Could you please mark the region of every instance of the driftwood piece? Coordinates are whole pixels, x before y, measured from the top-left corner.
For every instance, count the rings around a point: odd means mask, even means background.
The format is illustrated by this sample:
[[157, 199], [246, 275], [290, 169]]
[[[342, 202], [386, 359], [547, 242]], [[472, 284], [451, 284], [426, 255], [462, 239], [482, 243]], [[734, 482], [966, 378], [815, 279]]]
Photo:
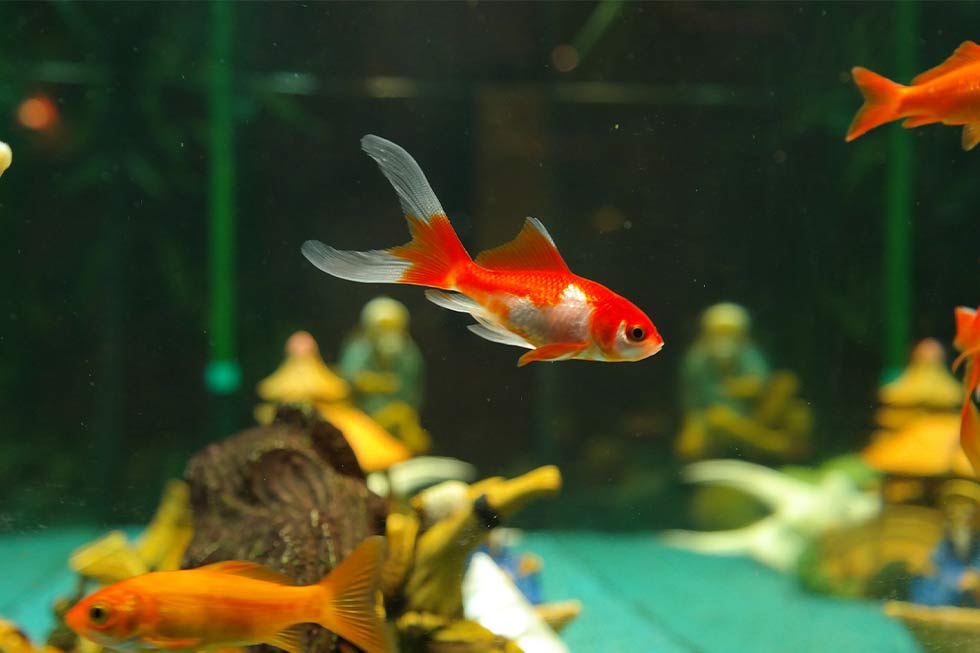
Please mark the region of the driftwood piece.
[[[383, 534], [386, 511], [383, 501], [368, 490], [363, 474], [341, 432], [328, 423], [294, 408], [280, 408], [273, 424], [251, 429], [205, 448], [190, 460], [185, 475], [191, 491], [194, 535], [182, 561], [185, 569], [225, 560], [246, 560], [260, 563], [289, 576], [299, 584], [315, 583], [349, 554], [366, 536]], [[308, 625], [303, 650], [308, 653], [323, 653], [340, 650], [337, 636], [317, 626]], [[264, 646], [253, 649], [279, 653], [278, 649]]]

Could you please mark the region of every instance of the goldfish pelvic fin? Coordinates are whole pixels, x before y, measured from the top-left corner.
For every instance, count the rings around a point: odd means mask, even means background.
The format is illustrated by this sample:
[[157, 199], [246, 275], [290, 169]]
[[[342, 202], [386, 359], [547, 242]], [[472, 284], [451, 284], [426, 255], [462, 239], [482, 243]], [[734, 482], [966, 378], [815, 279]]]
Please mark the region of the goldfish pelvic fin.
[[852, 71], [853, 79], [864, 97], [865, 102], [856, 115], [850, 126], [845, 140], [849, 142], [853, 140], [871, 129], [901, 117], [899, 112], [902, 96], [902, 91], [906, 88], [884, 77], [862, 67], [855, 67]]
[[493, 342], [530, 349], [534, 349], [534, 345], [529, 342], [523, 337], [488, 319], [475, 315], [474, 316], [477, 320], [477, 324], [467, 325], [469, 330], [480, 337]]
[[296, 581], [286, 575], [259, 564], [247, 561], [225, 561], [207, 565], [200, 568], [211, 572], [241, 576], [283, 585], [295, 585]]
[[965, 399], [961, 417], [960, 442], [963, 449], [973, 468], [976, 475], [980, 475], [980, 415], [970, 395]]
[[959, 68], [980, 62], [980, 46], [971, 41], [966, 41], [961, 44], [947, 60], [935, 67], [916, 76], [911, 82], [915, 85], [925, 83], [947, 74]]
[[546, 270], [562, 272], [570, 271], [560, 254], [552, 238], [542, 223], [534, 218], [528, 217], [518, 235], [511, 241], [498, 247], [483, 252], [476, 257], [477, 264], [493, 270]]
[[941, 119], [930, 116], [914, 116], [904, 120], [902, 124], [903, 128], [913, 128], [935, 123], [940, 122]]
[[964, 151], [970, 151], [980, 143], [980, 123], [971, 123], [963, 126], [961, 144]]
[[392, 653], [395, 649], [393, 639], [385, 621], [379, 593], [380, 574], [385, 555], [385, 539], [379, 535], [368, 538], [361, 544], [337, 567], [321, 581], [330, 599], [325, 606], [319, 623], [368, 653]]
[[521, 356], [518, 362], [518, 368], [535, 361], [547, 361], [551, 362], [570, 358], [587, 348], [588, 343], [556, 343], [539, 347]]
[[277, 633], [265, 643], [279, 648], [291, 653], [301, 653], [303, 646], [305, 634], [305, 629], [302, 625], [296, 624]]
[[392, 142], [374, 135], [366, 135], [361, 140], [362, 149], [378, 164], [382, 172], [396, 190], [403, 210], [405, 214], [426, 221], [433, 215], [445, 215], [445, 212], [417, 162], [403, 148]]
[[153, 648], [172, 651], [176, 650], [193, 649], [199, 647], [204, 640], [200, 638], [171, 638], [158, 635], [153, 635], [141, 638]]

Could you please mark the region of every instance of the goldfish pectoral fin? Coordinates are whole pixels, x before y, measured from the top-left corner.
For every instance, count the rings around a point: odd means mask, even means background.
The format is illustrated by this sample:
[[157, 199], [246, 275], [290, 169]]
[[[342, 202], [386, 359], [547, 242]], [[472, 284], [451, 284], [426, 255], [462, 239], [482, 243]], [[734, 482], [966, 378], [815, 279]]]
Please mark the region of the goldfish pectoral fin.
[[924, 72], [912, 79], [912, 84], [917, 85], [930, 81], [963, 67], [977, 63], [980, 59], [980, 46], [971, 41], [965, 41], [959, 46], [950, 57], [936, 67]]
[[246, 561], [224, 561], [200, 567], [199, 569], [225, 574], [241, 576], [283, 585], [295, 585], [296, 583], [292, 578], [259, 564]]
[[203, 641], [201, 638], [170, 638], [157, 635], [145, 637], [142, 639], [153, 648], [171, 651], [179, 650], [194, 649], [200, 647]]
[[902, 123], [903, 128], [913, 128], [935, 123], [941, 121], [937, 118], [928, 116], [915, 116], [905, 119]]
[[319, 623], [368, 653], [393, 653], [396, 649], [392, 635], [386, 624], [379, 590], [381, 569], [385, 556], [385, 538], [374, 536], [366, 539], [331, 572], [321, 582], [328, 590], [331, 599], [325, 606]]
[[587, 343], [555, 343], [536, 348], [520, 357], [518, 364], [518, 368], [536, 361], [556, 361], [570, 358], [586, 349], [588, 345]]
[[298, 624], [278, 632], [264, 643], [282, 649], [288, 653], [300, 653], [303, 649], [305, 630], [302, 625]]
[[964, 151], [972, 150], [980, 141], [980, 123], [973, 123], [963, 126], [961, 144]]

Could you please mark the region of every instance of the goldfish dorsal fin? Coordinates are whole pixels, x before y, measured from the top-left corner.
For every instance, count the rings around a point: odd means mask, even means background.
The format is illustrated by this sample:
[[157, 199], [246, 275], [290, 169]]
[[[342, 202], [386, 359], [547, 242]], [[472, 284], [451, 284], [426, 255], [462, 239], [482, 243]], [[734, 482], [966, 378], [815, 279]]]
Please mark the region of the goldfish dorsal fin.
[[475, 261], [483, 267], [496, 270], [547, 270], [565, 272], [570, 271], [560, 254], [553, 240], [542, 223], [534, 218], [528, 217], [516, 238], [502, 246], [482, 252]]
[[296, 583], [292, 578], [259, 564], [246, 561], [224, 561], [200, 567], [200, 569], [218, 573], [240, 576], [283, 585], [295, 585]]
[[303, 625], [297, 624], [281, 631], [277, 633], [265, 643], [269, 644], [284, 650], [288, 653], [301, 653], [303, 647], [305, 631]]
[[941, 64], [929, 70], [922, 73], [913, 79], [911, 83], [914, 85], [928, 82], [965, 66], [980, 63], [980, 46], [972, 41], [965, 41], [958, 47], [950, 57]]

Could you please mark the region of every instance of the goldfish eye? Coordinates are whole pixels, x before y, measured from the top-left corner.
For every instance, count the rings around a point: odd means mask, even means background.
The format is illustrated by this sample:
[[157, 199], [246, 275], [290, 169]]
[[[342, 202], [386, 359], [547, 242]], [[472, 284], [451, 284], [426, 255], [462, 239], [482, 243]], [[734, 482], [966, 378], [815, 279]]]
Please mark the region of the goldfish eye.
[[636, 342], [640, 342], [644, 340], [646, 336], [646, 330], [641, 326], [637, 325], [630, 328], [627, 333], [629, 340]]
[[91, 622], [97, 625], [103, 624], [108, 620], [109, 613], [108, 609], [99, 605], [94, 605], [89, 610], [88, 615]]

